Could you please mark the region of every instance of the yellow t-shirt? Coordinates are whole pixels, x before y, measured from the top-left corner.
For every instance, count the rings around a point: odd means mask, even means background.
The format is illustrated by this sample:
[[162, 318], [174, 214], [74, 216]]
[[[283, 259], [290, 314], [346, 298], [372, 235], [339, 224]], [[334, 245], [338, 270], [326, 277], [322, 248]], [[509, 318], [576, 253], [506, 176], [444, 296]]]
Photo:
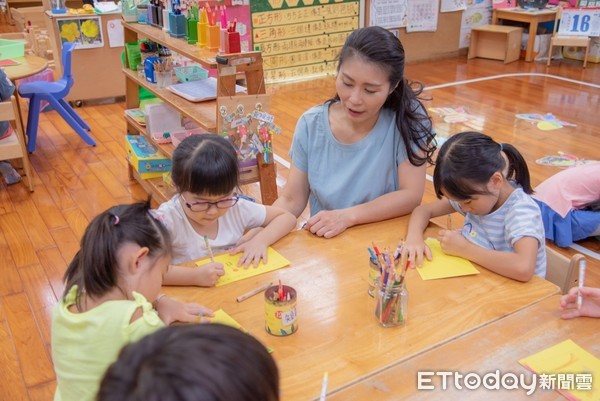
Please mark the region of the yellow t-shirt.
[[[142, 295], [133, 291], [134, 300], [123, 300], [107, 301], [88, 311], [81, 313], [70, 312], [68, 308], [75, 303], [77, 286], [73, 286], [65, 297], [53, 310], [51, 340], [52, 356], [58, 384], [54, 399], [56, 401], [77, 401], [94, 400], [101, 380], [108, 366], [115, 361], [122, 347], [162, 328], [164, 324], [154, 310], [151, 303]], [[131, 317], [140, 306], [143, 310], [142, 317], [131, 323]]]

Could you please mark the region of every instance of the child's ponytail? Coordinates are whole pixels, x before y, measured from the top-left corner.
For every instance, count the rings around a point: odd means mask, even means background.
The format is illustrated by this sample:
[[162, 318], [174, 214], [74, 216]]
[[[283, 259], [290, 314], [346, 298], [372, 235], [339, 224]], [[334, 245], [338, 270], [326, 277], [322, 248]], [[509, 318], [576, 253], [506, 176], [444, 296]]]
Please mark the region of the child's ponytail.
[[164, 226], [152, 216], [150, 209], [150, 201], [126, 205], [120, 205], [112, 207], [94, 218], [87, 228], [81, 241], [80, 249], [68, 267], [64, 277], [66, 283], [64, 297], [74, 285], [78, 285], [77, 296], [77, 305], [80, 306], [80, 296], [84, 293], [92, 298], [100, 297], [118, 285], [119, 277], [119, 270], [117, 254], [121, 246], [127, 243], [132, 243], [149, 248], [149, 257], [157, 257], [171, 253], [171, 244], [168, 232]]
[[506, 179], [512, 179], [521, 186], [524, 192], [528, 194], [532, 194], [533, 190], [531, 186], [529, 171], [525, 160], [521, 154], [513, 145], [506, 143], [500, 144], [501, 148], [508, 160], [508, 167], [506, 175]]

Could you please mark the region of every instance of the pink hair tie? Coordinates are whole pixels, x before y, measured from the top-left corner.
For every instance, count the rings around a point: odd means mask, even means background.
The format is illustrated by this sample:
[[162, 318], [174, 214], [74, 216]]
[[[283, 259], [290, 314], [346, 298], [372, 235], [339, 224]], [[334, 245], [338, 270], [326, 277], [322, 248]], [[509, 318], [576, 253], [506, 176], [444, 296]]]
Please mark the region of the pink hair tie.
[[119, 216], [115, 215], [114, 216], [115, 220], [114, 224], [115, 226], [118, 225], [119, 221], [120, 221]]

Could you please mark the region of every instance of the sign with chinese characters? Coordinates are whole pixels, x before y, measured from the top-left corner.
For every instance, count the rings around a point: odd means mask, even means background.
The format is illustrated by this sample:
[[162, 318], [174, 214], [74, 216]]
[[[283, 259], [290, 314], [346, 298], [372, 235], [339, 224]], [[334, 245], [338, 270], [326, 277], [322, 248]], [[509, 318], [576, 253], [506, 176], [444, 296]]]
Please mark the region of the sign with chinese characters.
[[270, 83], [335, 74], [337, 63], [336, 58], [349, 33], [359, 27], [359, 0], [317, 0], [301, 2], [297, 0], [258, 0], [250, 2], [251, 12], [253, 50], [262, 52], [266, 83]]

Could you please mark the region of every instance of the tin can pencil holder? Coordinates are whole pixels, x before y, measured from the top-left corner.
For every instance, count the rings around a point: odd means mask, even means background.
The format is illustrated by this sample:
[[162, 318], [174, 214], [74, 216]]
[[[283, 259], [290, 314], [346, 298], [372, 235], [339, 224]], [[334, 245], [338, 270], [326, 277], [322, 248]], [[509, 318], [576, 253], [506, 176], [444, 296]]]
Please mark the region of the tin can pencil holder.
[[368, 294], [372, 297], [374, 297], [374, 293], [376, 284], [380, 276], [380, 269], [376, 259], [370, 258], [369, 259], [368, 284], [369, 284], [368, 290]]
[[385, 287], [380, 280], [377, 279], [375, 289], [375, 316], [381, 326], [386, 327], [394, 327], [404, 325], [406, 322], [408, 314], [408, 293], [404, 283], [399, 284], [395, 283]]
[[273, 286], [268, 288], [265, 292], [265, 328], [268, 333], [275, 336], [287, 336], [295, 333], [298, 329], [297, 315], [296, 311], [297, 295], [296, 291], [291, 287], [285, 285], [281, 286], [283, 295], [281, 297], [280, 286]]

